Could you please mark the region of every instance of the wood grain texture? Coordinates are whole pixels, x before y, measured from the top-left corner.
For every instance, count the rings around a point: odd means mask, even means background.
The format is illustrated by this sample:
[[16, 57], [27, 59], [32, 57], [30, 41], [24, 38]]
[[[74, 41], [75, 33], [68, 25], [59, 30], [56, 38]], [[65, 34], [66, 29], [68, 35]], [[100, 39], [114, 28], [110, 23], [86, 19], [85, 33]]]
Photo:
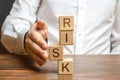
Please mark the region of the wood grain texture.
[[[4, 46], [3, 46], [1, 42], [0, 43], [0, 52], [2, 52], [2, 54], [8, 53], [8, 52]], [[0, 34], [1, 36], [1, 32]], [[1, 38], [0, 37], [0, 39], [1, 39]]]
[[73, 75], [58, 75], [57, 66], [57, 61], [47, 61], [47, 63], [45, 65], [41, 67], [36, 64], [30, 57], [26, 56], [15, 55], [5, 54], [0, 54], [0, 80], [119, 80], [120, 78], [120, 55], [79, 55], [73, 56], [75, 55], [69, 56], [64, 56], [67, 57], [72, 57], [74, 61], [74, 71]]

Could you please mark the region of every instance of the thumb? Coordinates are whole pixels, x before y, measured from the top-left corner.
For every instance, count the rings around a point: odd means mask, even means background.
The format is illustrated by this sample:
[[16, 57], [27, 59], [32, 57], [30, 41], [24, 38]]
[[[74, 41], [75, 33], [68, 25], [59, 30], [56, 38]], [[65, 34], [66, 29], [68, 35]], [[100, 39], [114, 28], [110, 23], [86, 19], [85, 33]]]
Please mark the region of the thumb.
[[41, 20], [38, 20], [36, 24], [37, 24], [37, 29], [40, 33], [43, 38], [46, 39], [48, 32], [47, 23], [46, 25], [45, 21]]
[[45, 30], [46, 29], [47, 31], [47, 26], [45, 22], [46, 21], [40, 20], [38, 20], [37, 23], [37, 29], [40, 30]]

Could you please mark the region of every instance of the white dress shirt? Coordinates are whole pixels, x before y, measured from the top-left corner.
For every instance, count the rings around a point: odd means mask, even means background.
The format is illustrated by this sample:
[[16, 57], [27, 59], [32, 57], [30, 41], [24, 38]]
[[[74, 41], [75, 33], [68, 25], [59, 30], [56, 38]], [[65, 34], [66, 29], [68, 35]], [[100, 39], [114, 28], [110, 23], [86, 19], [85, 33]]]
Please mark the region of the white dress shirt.
[[49, 34], [48, 32], [48, 44], [51, 45], [55, 44], [59, 44], [59, 16], [74, 16], [75, 21], [74, 28], [74, 45], [66, 45], [64, 48], [64, 54], [110, 54], [114, 53], [115, 54], [119, 54], [120, 52], [120, 0], [16, 0], [13, 5], [13, 7], [10, 13], [7, 17], [2, 27], [2, 31], [1, 40], [3, 44], [11, 53], [24, 54], [25, 54], [24, 43], [24, 37], [25, 33], [29, 30], [32, 25], [37, 19], [41, 19], [47, 22]]

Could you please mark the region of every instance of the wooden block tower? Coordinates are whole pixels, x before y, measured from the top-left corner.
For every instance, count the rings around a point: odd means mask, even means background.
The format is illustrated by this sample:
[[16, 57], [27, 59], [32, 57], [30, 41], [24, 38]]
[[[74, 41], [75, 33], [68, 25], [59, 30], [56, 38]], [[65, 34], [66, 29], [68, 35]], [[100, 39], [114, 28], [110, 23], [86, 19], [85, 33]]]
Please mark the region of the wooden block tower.
[[59, 19], [59, 29], [60, 27], [59, 33], [59, 37], [60, 41], [59, 39], [59, 45], [50, 45], [49, 50], [49, 60], [58, 60], [58, 74], [73, 74], [73, 59], [71, 58], [64, 58], [63, 46], [68, 45], [73, 45], [73, 37], [74, 23], [74, 17], [72, 16], [60, 16]]

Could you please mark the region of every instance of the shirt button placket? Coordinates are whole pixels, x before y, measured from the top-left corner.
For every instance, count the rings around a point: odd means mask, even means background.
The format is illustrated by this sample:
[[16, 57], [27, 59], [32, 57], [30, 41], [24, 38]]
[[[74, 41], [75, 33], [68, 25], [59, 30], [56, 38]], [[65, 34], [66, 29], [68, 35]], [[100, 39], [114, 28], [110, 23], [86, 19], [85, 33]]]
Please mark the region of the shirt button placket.
[[[85, 15], [85, 9], [84, 9], [86, 2], [85, 4], [85, 0], [78, 0], [78, 7], [77, 20], [77, 26], [76, 30], [77, 28], [76, 33], [76, 40], [75, 53], [77, 54], [81, 53], [82, 51], [83, 44], [82, 40], [83, 40], [81, 37], [81, 36], [83, 33], [84, 28], [85, 24], [85, 18], [86, 20]], [[78, 52], [79, 52], [80, 53], [78, 53]]]

